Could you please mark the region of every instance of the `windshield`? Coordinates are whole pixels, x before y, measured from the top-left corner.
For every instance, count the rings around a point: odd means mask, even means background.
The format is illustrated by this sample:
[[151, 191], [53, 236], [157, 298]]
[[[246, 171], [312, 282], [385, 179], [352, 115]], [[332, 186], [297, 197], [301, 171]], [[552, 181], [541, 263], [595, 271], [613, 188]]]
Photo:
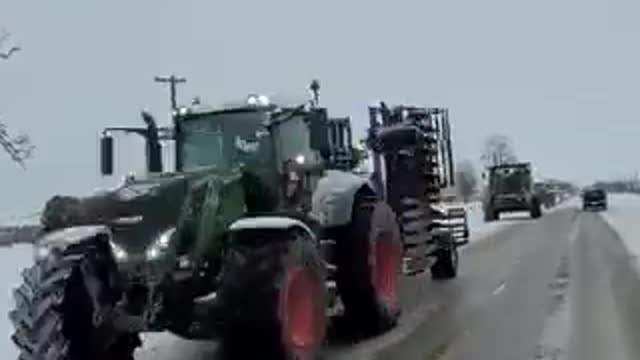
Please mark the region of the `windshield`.
[[216, 112], [202, 116], [186, 119], [182, 126], [182, 143], [178, 153], [182, 161], [182, 168], [187, 171], [206, 166], [214, 166], [221, 169], [226, 169], [235, 164], [252, 162], [258, 159], [259, 155], [266, 155], [266, 142], [261, 142], [262, 124], [268, 114], [264, 112], [256, 111], [235, 111], [233, 112]]
[[520, 192], [528, 187], [530, 182], [529, 171], [523, 168], [498, 168], [493, 171], [491, 179], [491, 186], [496, 192], [501, 193]]
[[182, 146], [180, 150], [180, 155], [182, 159], [182, 165], [184, 170], [192, 170], [201, 167], [214, 165], [219, 167], [224, 166], [223, 145], [223, 138], [221, 129], [218, 125], [206, 118], [196, 120], [192, 120], [184, 124], [183, 131], [184, 136]]
[[604, 191], [599, 189], [595, 190], [589, 190], [585, 192], [584, 197], [588, 199], [600, 199], [605, 197], [606, 195]]

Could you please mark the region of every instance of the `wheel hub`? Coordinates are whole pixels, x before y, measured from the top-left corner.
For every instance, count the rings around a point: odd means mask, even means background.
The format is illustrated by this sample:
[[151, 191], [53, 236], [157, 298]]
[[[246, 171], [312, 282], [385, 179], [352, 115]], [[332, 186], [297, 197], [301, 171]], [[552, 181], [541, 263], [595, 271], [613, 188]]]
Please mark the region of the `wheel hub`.
[[320, 345], [324, 329], [324, 306], [317, 302], [321, 297], [319, 280], [308, 271], [301, 267], [297, 267], [288, 271], [285, 276], [284, 288], [281, 293], [280, 310], [282, 325], [282, 338], [285, 346], [300, 359], [307, 359], [316, 347]]
[[370, 248], [370, 255], [372, 278], [373, 285], [378, 297], [388, 305], [392, 306], [396, 306], [397, 300], [397, 280], [398, 266], [401, 253], [400, 245], [393, 241], [391, 233], [386, 233], [375, 241]]

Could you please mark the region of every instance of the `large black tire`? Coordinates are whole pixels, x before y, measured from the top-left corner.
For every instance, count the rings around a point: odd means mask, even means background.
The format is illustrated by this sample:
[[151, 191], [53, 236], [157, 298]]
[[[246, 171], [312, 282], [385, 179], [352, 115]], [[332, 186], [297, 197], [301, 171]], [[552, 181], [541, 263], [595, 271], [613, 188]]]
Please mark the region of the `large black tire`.
[[499, 217], [499, 213], [490, 208], [488, 208], [484, 210], [484, 221], [486, 222], [490, 222], [498, 220]]
[[395, 215], [389, 205], [384, 202], [376, 200], [372, 195], [362, 191], [356, 195], [352, 211], [352, 222], [335, 233], [336, 242], [335, 260], [337, 267], [336, 280], [339, 293], [345, 308], [345, 316], [356, 337], [368, 337], [377, 335], [388, 330], [396, 325], [400, 314], [399, 300], [397, 294], [397, 284], [400, 268], [402, 245], [399, 226]]
[[133, 351], [142, 344], [137, 334], [116, 334], [112, 328], [94, 328], [93, 305], [84, 281], [88, 273], [100, 280], [103, 293], [102, 301], [111, 305], [115, 304], [116, 299], [109, 290], [109, 286], [114, 283], [108, 278], [110, 271], [106, 267], [116, 266], [109, 254], [96, 247], [75, 250], [71, 249], [61, 253], [53, 253], [22, 272], [23, 282], [14, 292], [16, 307], [9, 315], [15, 329], [12, 339], [19, 349], [19, 359], [42, 360], [133, 360]]
[[219, 312], [216, 319], [222, 323], [221, 336], [223, 353], [228, 359], [311, 360], [318, 356], [325, 339], [327, 324], [326, 307], [325, 266], [312, 239], [305, 230], [296, 227], [288, 230], [246, 230], [234, 237], [232, 245], [226, 256], [219, 296]]
[[534, 199], [532, 202], [532, 207], [530, 211], [530, 214], [533, 219], [537, 219], [541, 217], [542, 215], [542, 211], [540, 203], [537, 199]]
[[433, 279], [451, 279], [457, 277], [459, 260], [459, 253], [456, 245], [454, 244], [453, 239], [449, 239], [452, 241], [448, 241], [446, 246], [436, 251], [436, 263], [430, 268]]

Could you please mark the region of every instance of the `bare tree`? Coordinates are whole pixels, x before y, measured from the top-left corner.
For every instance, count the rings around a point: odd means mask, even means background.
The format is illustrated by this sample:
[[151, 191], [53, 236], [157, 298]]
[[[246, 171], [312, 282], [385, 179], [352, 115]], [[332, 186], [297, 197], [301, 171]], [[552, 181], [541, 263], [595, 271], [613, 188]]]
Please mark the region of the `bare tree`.
[[24, 168], [25, 166], [25, 161], [31, 157], [35, 148], [27, 135], [23, 134], [16, 136], [12, 136], [8, 133], [6, 125], [0, 121], [0, 144], [13, 160]]
[[475, 193], [477, 189], [478, 184], [478, 180], [475, 168], [473, 164], [470, 160], [464, 160], [457, 165], [456, 179], [457, 181], [457, 190], [459, 194], [462, 198], [466, 204]]
[[9, 38], [10, 37], [10, 33], [9, 33], [5, 30], [0, 28], [0, 59], [7, 60], [16, 52], [22, 49], [21, 48], [20, 46], [14, 45], [7, 48], [5, 52], [4, 47], [4, 45]]
[[[8, 131], [5, 123], [0, 118], [0, 145], [9, 155], [11, 159], [23, 167], [25, 167], [25, 160], [31, 157], [34, 147], [31, 143], [29, 137], [26, 135], [11, 136]], [[16, 46], [12, 46], [5, 52], [2, 51], [3, 47], [10, 35], [6, 30], [0, 28], [0, 59], [7, 60], [11, 57], [11, 55], [20, 50], [20, 47]]]
[[481, 158], [486, 166], [493, 166], [517, 161], [517, 157], [510, 138], [508, 136], [500, 134], [494, 134], [486, 138]]

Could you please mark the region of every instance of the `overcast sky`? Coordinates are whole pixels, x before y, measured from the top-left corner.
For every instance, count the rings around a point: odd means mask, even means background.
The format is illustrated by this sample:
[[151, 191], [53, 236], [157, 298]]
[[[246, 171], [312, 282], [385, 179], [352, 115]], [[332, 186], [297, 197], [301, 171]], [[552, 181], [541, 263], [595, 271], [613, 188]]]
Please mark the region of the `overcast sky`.
[[[640, 87], [640, 54], [637, 43], [640, 4], [632, 1], [550, 0], [526, 1], [509, 0], [391, 1], [334, 0], [174, 1], [151, 0], [69, 1], [0, 0], [0, 24], [13, 34], [10, 40], [24, 48], [8, 62], [0, 62], [0, 116], [15, 131], [29, 132], [39, 149], [25, 172], [0, 153], [0, 219], [5, 213], [35, 210], [53, 193], [86, 193], [111, 181], [99, 179], [97, 141], [100, 129], [106, 125], [140, 124], [139, 110], [146, 106], [165, 122], [168, 118], [168, 91], [152, 81], [154, 76], [173, 72], [188, 77], [188, 83], [180, 87], [179, 96], [184, 104], [196, 95], [213, 105], [254, 91], [301, 99], [310, 78], [318, 77], [322, 84], [321, 102], [335, 115], [351, 114], [358, 129], [364, 129], [367, 104], [380, 100], [450, 107], [456, 157], [478, 160], [483, 138], [496, 131], [512, 137], [520, 159], [531, 160], [542, 174], [582, 181], [632, 173], [637, 169], [640, 125], [636, 119]], [[142, 169], [142, 150], [133, 140], [123, 141], [116, 168], [121, 172]]]

